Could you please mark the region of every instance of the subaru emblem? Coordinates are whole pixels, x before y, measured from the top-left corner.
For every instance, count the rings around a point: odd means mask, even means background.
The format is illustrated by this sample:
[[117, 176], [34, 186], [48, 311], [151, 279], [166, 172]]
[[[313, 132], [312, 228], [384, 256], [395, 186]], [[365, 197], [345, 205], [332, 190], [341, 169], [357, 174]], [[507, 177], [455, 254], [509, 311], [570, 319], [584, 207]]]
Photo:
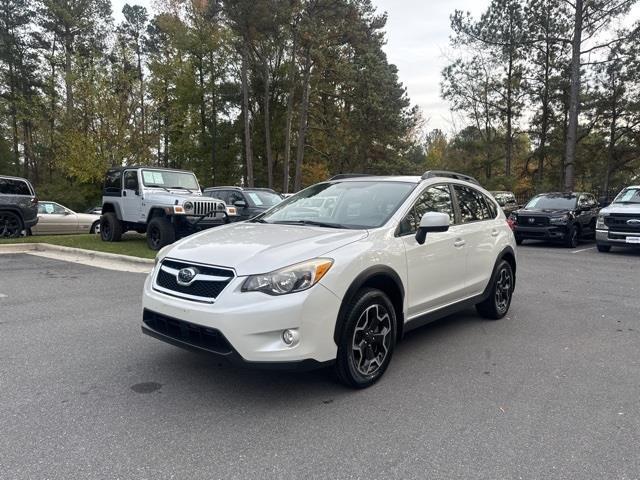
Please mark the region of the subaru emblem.
[[190, 285], [194, 280], [199, 272], [198, 270], [192, 267], [187, 267], [189, 268], [184, 268], [178, 271], [176, 278], [179, 285], [186, 286]]

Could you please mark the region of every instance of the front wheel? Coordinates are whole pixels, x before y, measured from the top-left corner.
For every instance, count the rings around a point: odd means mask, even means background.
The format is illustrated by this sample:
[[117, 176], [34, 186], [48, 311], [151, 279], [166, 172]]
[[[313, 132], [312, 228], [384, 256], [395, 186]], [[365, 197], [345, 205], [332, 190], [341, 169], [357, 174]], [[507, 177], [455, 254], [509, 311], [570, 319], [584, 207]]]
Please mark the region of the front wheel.
[[111, 212], [107, 212], [101, 216], [100, 225], [100, 233], [102, 241], [111, 242], [117, 242], [121, 240], [122, 232], [122, 224], [118, 219], [115, 213]]
[[365, 388], [375, 383], [384, 373], [390, 362], [396, 341], [397, 329], [397, 319], [394, 307], [386, 294], [379, 290], [370, 288], [366, 288], [357, 293], [355, 298], [351, 301], [346, 311], [343, 329], [339, 340], [336, 364], [336, 374], [342, 383], [353, 388]]
[[481, 316], [488, 319], [497, 320], [503, 318], [507, 313], [509, 309], [515, 285], [515, 279], [511, 265], [503, 259], [499, 264], [492, 282], [489, 296], [482, 302], [476, 305], [476, 309]]
[[606, 253], [610, 251], [611, 249], [611, 245], [597, 244], [597, 249], [599, 252]]
[[578, 246], [579, 242], [579, 229], [576, 227], [571, 227], [568, 233], [567, 234], [565, 241], [567, 247], [571, 248], [575, 248]]
[[17, 214], [8, 211], [0, 212], [0, 238], [16, 238], [22, 236], [23, 227], [21, 218]]
[[163, 247], [172, 243], [175, 241], [176, 235], [174, 227], [170, 220], [165, 217], [154, 217], [149, 223], [147, 229], [147, 243], [150, 249], [158, 251]]

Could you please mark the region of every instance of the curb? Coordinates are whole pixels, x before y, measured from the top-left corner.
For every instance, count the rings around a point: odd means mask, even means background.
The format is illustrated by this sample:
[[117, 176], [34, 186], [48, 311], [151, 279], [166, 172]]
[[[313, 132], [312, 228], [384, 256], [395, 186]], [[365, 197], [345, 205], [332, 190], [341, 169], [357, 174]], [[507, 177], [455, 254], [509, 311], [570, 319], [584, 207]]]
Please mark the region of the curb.
[[141, 266], [154, 266], [154, 260], [119, 254], [89, 250], [72, 247], [61, 246], [45, 243], [18, 243], [14, 244], [4, 244], [0, 245], [0, 253], [18, 253], [41, 252], [52, 252], [63, 253], [81, 256], [90, 260], [95, 259], [101, 259], [113, 261], [124, 262]]

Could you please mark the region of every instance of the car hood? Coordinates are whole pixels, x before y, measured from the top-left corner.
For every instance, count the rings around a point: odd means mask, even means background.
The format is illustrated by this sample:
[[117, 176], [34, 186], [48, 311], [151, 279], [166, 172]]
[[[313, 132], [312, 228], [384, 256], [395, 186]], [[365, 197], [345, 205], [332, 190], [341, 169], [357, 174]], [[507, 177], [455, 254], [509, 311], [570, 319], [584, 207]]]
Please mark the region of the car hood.
[[367, 237], [367, 230], [348, 230], [308, 226], [265, 224], [249, 222], [241, 222], [214, 228], [188, 237], [176, 243], [167, 251], [166, 256], [174, 259], [234, 268], [238, 276], [268, 272], [323, 255], [343, 246]]
[[525, 215], [555, 216], [558, 215], [566, 214], [571, 212], [571, 210], [565, 209], [520, 209], [514, 213]]
[[640, 204], [627, 204], [619, 203], [617, 204], [612, 204], [600, 210], [600, 213], [604, 214], [617, 213], [640, 214]]
[[175, 204], [176, 199], [178, 199], [180, 204], [188, 200], [195, 201], [209, 200], [214, 201], [215, 199], [208, 197], [203, 197], [198, 191], [191, 193], [187, 191], [173, 190], [170, 192], [162, 191], [145, 192], [145, 201], [155, 201], [164, 204], [171, 205]]

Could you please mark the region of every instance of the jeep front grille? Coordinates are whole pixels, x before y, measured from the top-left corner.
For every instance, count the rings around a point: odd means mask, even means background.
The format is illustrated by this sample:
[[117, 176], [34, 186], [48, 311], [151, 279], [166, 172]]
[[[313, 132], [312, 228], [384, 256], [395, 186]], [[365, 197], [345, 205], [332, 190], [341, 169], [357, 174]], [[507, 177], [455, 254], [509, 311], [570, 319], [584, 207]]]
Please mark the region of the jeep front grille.
[[208, 215], [214, 212], [225, 212], [225, 207], [224, 203], [220, 202], [210, 201], [202, 201], [198, 200], [196, 201], [192, 201], [193, 205], [193, 215], [198, 216]]
[[[177, 297], [200, 302], [213, 303], [222, 291], [231, 281], [234, 277], [234, 273], [231, 269], [188, 263], [169, 259], [165, 259], [161, 263], [155, 278], [153, 289], [163, 293]], [[191, 269], [195, 272], [195, 276], [189, 281], [185, 283], [178, 278], [178, 273], [184, 269]]]

